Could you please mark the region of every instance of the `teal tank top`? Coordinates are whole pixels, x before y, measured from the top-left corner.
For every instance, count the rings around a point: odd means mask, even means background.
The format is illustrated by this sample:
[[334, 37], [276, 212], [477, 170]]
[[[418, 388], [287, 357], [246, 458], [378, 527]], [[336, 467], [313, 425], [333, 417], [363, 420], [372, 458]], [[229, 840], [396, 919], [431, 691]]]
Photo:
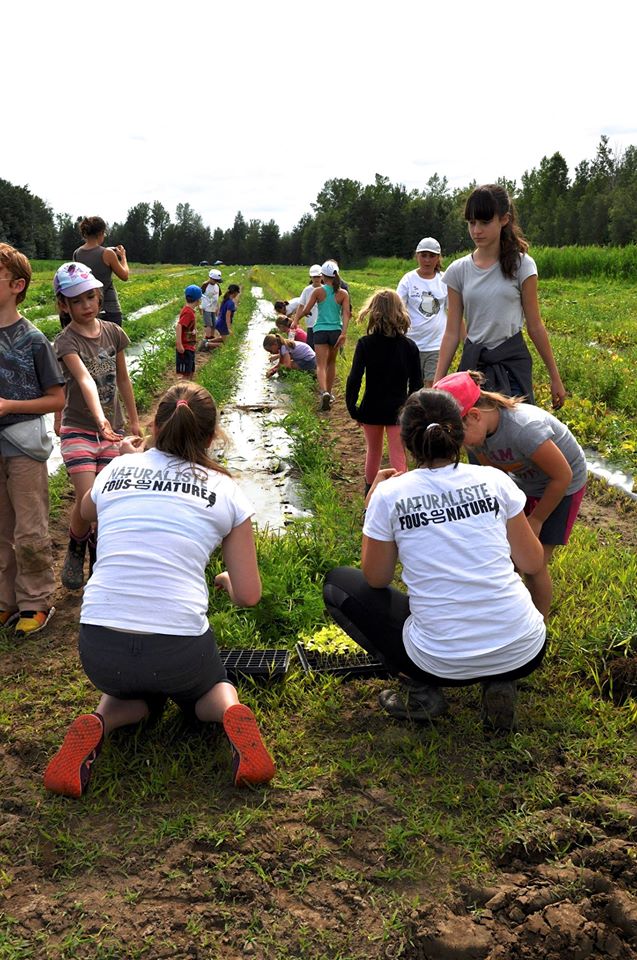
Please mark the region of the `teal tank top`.
[[318, 317], [314, 329], [315, 331], [342, 330], [342, 317], [341, 306], [336, 302], [333, 287], [330, 285], [322, 285], [322, 289], [326, 292], [326, 298], [323, 302], [318, 301]]

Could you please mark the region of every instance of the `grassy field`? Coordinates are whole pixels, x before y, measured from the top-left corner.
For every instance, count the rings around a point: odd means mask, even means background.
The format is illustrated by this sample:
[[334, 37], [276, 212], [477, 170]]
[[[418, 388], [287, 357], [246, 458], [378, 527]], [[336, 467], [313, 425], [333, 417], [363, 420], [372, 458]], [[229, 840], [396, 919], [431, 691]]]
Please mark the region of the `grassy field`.
[[[635, 956], [629, 888], [637, 876], [635, 703], [616, 705], [599, 691], [607, 662], [634, 652], [637, 555], [614, 537], [581, 524], [554, 564], [555, 606], [547, 666], [522, 684], [519, 732], [509, 737], [486, 736], [479, 722], [478, 694], [473, 688], [451, 691], [451, 714], [432, 725], [396, 723], [382, 715], [375, 698], [388, 681], [309, 678], [294, 666], [283, 683], [242, 683], [240, 696], [254, 708], [280, 770], [270, 790], [241, 793], [229, 787], [230, 760], [224, 740], [214, 729], [187, 727], [172, 708], [154, 725], [112, 736], [98, 761], [90, 791], [78, 804], [43, 793], [41, 772], [73, 715], [93, 708], [97, 697], [80, 669], [75, 648], [78, 603], [62, 590], [50, 630], [18, 647], [10, 636], [1, 637], [0, 748], [5, 773], [0, 784], [0, 959], [146, 958], [362, 960], [368, 958]], [[258, 536], [264, 600], [251, 610], [238, 610], [216, 595], [210, 616], [221, 647], [293, 647], [299, 636], [312, 637], [326, 625], [320, 590], [325, 572], [335, 565], [357, 563], [360, 547], [360, 464], [338, 444], [339, 419], [316, 416], [315, 388], [309, 378], [293, 373], [287, 380], [292, 405], [287, 424], [295, 440], [295, 459], [312, 519], [295, 524], [281, 537]], [[589, 401], [585, 379], [566, 377], [572, 395], [563, 414], [601, 432], [607, 417], [620, 423], [608, 450], [629, 460], [635, 431], [629, 412], [628, 367], [637, 336], [635, 299], [624, 280], [605, 285], [603, 296], [591, 280], [542, 282], [542, 307], [561, 364], [580, 355], [588, 339], [600, 342], [590, 374], [614, 363], [621, 381], [617, 395]], [[233, 338], [197, 375], [221, 403], [230, 398], [241, 358], [241, 336], [253, 303], [243, 296]], [[202, 272], [178, 267], [146, 272], [120, 288], [125, 311], [140, 308], [135, 283], [154, 304], [176, 296]], [[235, 273], [241, 285], [260, 284], [270, 294], [293, 296], [305, 285], [306, 270], [261, 267]], [[394, 285], [409, 264], [373, 262], [367, 271], [347, 272], [356, 309], [377, 286]], [[627, 335], [611, 349], [627, 362], [606, 360], [604, 336]], [[135, 387], [149, 396], [161, 388], [162, 372], [156, 381], [142, 377]], [[540, 362], [535, 366], [541, 397], [547, 397]], [[338, 362], [341, 380], [351, 358], [350, 348]], [[174, 301], [166, 327], [173, 323], [179, 300]], [[212, 558], [210, 578], [222, 567]]]

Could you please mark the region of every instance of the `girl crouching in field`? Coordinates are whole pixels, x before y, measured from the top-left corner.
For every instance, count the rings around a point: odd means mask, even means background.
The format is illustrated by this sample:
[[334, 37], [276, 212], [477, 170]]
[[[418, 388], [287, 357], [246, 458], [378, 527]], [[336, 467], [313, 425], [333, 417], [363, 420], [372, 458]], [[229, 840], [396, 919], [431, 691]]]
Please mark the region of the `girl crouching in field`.
[[[495, 729], [511, 730], [515, 719], [516, 681], [538, 668], [545, 651], [546, 627], [515, 567], [527, 573], [536, 573], [542, 566], [542, 550], [524, 514], [525, 497], [512, 480], [497, 470], [459, 462], [465, 432], [457, 403], [444, 391], [422, 390], [409, 396], [400, 417], [402, 439], [418, 467], [399, 476], [392, 469], [379, 472], [370, 493], [363, 532], [362, 569], [338, 568], [328, 573], [324, 587], [325, 605], [338, 624], [366, 650], [381, 658], [393, 674], [409, 678], [403, 692], [384, 690], [379, 697], [382, 707], [393, 716], [427, 720], [445, 713], [448, 707], [442, 688], [482, 683], [484, 721]], [[389, 586], [399, 562], [407, 594]]]
[[103, 471], [81, 504], [85, 522], [100, 520], [100, 550], [94, 573], [85, 590], [80, 622], [79, 653], [87, 676], [103, 695], [95, 712], [79, 716], [71, 724], [61, 748], [48, 766], [43, 780], [48, 791], [78, 798], [84, 791], [105, 736], [116, 728], [142, 721], [169, 697], [204, 722], [222, 722], [234, 756], [233, 781], [236, 786], [269, 782], [275, 774], [274, 764], [263, 744], [252, 711], [240, 703], [235, 689], [228, 680], [207, 618], [209, 597], [204, 572], [211, 554], [220, 544], [227, 569], [216, 577], [214, 585], [239, 606], [254, 606], [262, 595], [251, 521], [252, 508], [232, 479], [207, 453], [217, 430], [217, 411], [212, 397], [203, 387], [180, 382], [162, 396], [153, 426], [155, 447], [143, 453], [133, 452], [135, 445], [122, 444], [127, 452]]
[[[365, 494], [368, 492], [381, 464], [384, 435], [386, 431], [390, 465], [398, 472], [403, 472], [408, 468], [398, 425], [398, 414], [408, 395], [423, 386], [419, 349], [406, 335], [410, 327], [410, 320], [400, 296], [392, 290], [384, 289], [373, 295], [364, 306], [359, 316], [360, 324], [367, 322], [367, 334], [358, 340], [346, 386], [346, 404], [351, 418], [361, 424], [366, 439]], [[363, 377], [365, 377], [365, 391], [359, 405], [358, 397]]]
[[266, 377], [270, 377], [277, 373], [281, 367], [289, 369], [296, 369], [311, 372], [316, 372], [316, 358], [314, 350], [306, 343], [283, 338], [280, 334], [269, 334], [264, 338], [263, 346], [266, 351], [273, 356], [278, 356], [278, 361], [266, 373]]
[[54, 288], [60, 312], [70, 317], [68, 324], [55, 340], [54, 347], [66, 379], [66, 399], [59, 429], [62, 456], [75, 490], [75, 500], [70, 519], [69, 543], [61, 577], [63, 586], [72, 590], [80, 589], [84, 581], [85, 554], [88, 546], [91, 568], [95, 558], [96, 543], [90, 522], [82, 516], [80, 509], [82, 499], [104, 467], [119, 454], [119, 444], [124, 432], [124, 420], [118, 394], [123, 398], [132, 434], [139, 435], [139, 424], [133, 390], [126, 364], [124, 351], [131, 341], [117, 323], [99, 319], [98, 314], [102, 305], [101, 282], [95, 278], [89, 268], [79, 263], [65, 263], [55, 273]]
[[532, 530], [543, 544], [544, 562], [540, 571], [526, 574], [526, 581], [536, 607], [547, 620], [552, 598], [552, 581], [548, 567], [555, 547], [567, 543], [584, 495], [587, 476], [585, 455], [568, 427], [547, 411], [523, 402], [523, 398], [510, 398], [502, 394], [481, 390], [485, 377], [479, 372], [467, 371], [449, 375], [436, 383], [434, 388], [448, 392], [457, 400], [463, 420], [465, 446], [470, 449], [479, 462], [509, 473], [526, 496], [525, 512]]

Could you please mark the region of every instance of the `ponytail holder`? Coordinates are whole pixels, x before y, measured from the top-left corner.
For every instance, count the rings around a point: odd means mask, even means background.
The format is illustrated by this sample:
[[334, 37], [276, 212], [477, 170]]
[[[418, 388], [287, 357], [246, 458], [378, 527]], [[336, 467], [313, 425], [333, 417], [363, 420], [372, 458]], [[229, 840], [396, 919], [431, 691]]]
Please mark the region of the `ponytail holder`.
[[439, 423], [435, 422], [430, 424], [429, 424], [426, 429], [426, 433], [433, 429], [441, 426]]
[[176, 401], [176, 408], [181, 406], [185, 406], [188, 407], [188, 401], [182, 398]]

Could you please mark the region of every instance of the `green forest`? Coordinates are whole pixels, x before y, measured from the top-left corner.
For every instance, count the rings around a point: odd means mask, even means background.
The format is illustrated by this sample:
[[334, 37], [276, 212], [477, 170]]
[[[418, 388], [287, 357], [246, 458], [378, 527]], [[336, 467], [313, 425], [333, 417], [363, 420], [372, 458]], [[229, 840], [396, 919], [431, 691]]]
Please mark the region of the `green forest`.
[[[438, 238], [447, 256], [467, 247], [467, 235], [462, 213], [466, 196], [477, 184], [473, 182], [462, 188], [450, 189], [447, 178], [434, 173], [422, 190], [409, 190], [378, 173], [370, 185], [347, 179], [329, 179], [291, 232], [282, 232], [274, 220], [246, 219], [239, 210], [231, 227], [210, 229], [189, 202], [179, 203], [173, 217], [160, 201], [139, 203], [130, 208], [124, 221], [111, 223], [110, 241], [125, 245], [130, 260], [143, 263], [193, 263], [221, 261], [240, 264], [266, 263], [301, 264], [333, 257], [349, 267], [375, 256], [410, 257], [416, 241], [425, 233]], [[522, 228], [533, 246], [623, 246], [637, 242], [637, 147], [631, 145], [619, 154], [610, 147], [608, 137], [602, 135], [594, 157], [580, 161], [571, 178], [567, 162], [559, 152], [541, 159], [538, 167], [524, 173], [519, 184], [504, 177], [498, 178], [514, 198]], [[82, 241], [76, 226], [82, 216], [98, 214], [108, 219], [108, 211], [90, 210], [77, 214], [57, 213], [26, 186], [17, 186], [0, 179], [0, 239], [17, 247], [33, 259], [67, 259]]]

